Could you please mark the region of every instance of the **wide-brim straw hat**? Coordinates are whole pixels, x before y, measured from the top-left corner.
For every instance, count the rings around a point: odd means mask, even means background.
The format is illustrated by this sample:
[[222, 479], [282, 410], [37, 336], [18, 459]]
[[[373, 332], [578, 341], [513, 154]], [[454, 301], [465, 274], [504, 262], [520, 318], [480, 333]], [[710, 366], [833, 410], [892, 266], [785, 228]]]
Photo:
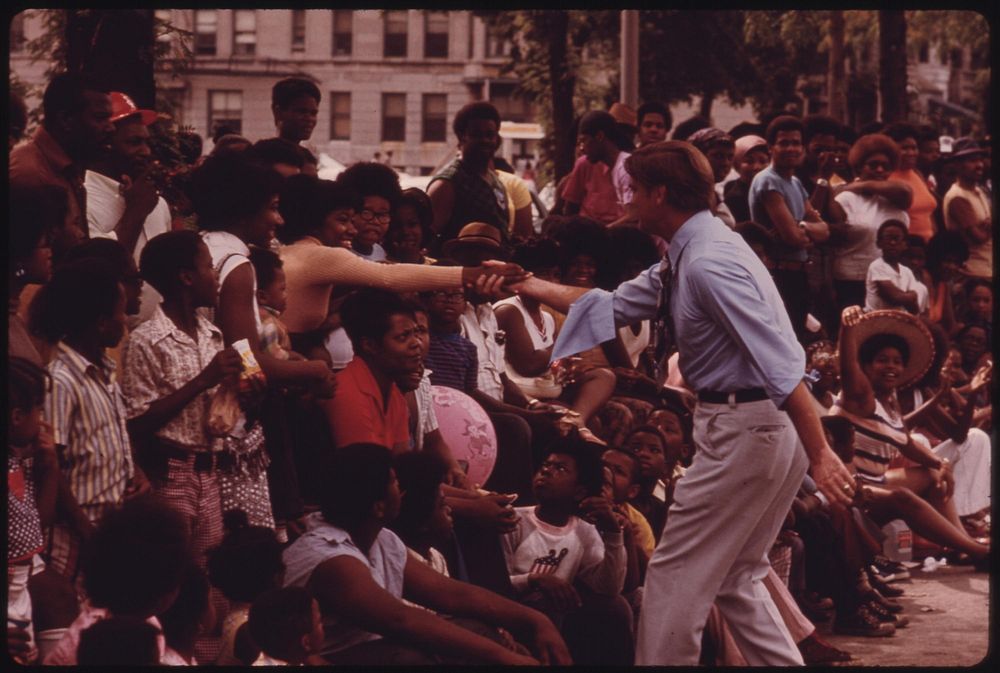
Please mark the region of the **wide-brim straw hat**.
[[875, 310], [862, 315], [858, 324], [854, 328], [859, 349], [869, 339], [880, 334], [892, 334], [901, 338], [907, 343], [909, 350], [909, 358], [897, 381], [897, 389], [906, 388], [922, 378], [926, 373], [933, 362], [935, 351], [933, 338], [929, 330], [917, 317], [903, 311], [893, 310]]

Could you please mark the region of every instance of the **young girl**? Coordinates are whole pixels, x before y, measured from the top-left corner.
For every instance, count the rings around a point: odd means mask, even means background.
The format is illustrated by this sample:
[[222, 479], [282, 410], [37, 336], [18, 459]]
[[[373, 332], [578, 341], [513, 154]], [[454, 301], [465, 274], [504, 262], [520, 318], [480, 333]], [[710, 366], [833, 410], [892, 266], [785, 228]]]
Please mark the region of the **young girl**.
[[14, 625], [27, 632], [27, 650], [20, 661], [25, 664], [33, 661], [37, 653], [34, 643], [31, 601], [28, 591], [28, 578], [41, 570], [41, 561], [37, 554], [44, 549], [43, 529], [51, 524], [54, 517], [57, 488], [58, 465], [50, 426], [40, 419], [49, 377], [44, 370], [24, 358], [12, 357], [9, 361], [8, 387], [9, 407], [8, 497], [8, 602], [7, 607], [8, 625]]

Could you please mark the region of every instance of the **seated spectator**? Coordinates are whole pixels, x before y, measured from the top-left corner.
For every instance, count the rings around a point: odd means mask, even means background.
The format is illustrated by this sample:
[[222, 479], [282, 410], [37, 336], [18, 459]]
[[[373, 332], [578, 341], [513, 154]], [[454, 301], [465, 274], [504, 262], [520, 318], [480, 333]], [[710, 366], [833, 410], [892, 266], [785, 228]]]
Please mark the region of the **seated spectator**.
[[383, 290], [363, 289], [348, 297], [342, 308], [342, 319], [355, 353], [351, 362], [338, 376], [338, 386], [332, 399], [321, 404], [327, 416], [334, 448], [356, 443], [378, 443], [399, 452], [409, 450], [408, 407], [395, 381], [396, 376], [419, 369], [422, 362], [421, 347], [413, 312], [397, 294]]
[[251, 606], [247, 623], [250, 634], [261, 649], [261, 656], [254, 662], [253, 666], [274, 666], [325, 665], [326, 663], [318, 653], [324, 641], [324, 629], [318, 603], [307, 590], [298, 587], [287, 587], [268, 591], [260, 595]]
[[956, 181], [944, 196], [943, 207], [945, 226], [947, 230], [959, 233], [969, 248], [968, 272], [973, 276], [992, 280], [992, 210], [990, 198], [979, 184], [984, 175], [986, 151], [981, 148], [978, 143], [970, 138], [961, 138], [955, 142], [955, 146], [948, 163], [956, 168]]
[[478, 350], [462, 333], [461, 318], [465, 311], [465, 290], [457, 289], [421, 294], [428, 315], [430, 330], [430, 343], [426, 361], [432, 383], [460, 390], [470, 396], [486, 410], [497, 434], [497, 461], [486, 485], [489, 489], [511, 493], [529, 493], [533, 464], [531, 452], [531, 429], [518, 413], [520, 411], [479, 391], [478, 386], [479, 373]]
[[866, 311], [886, 309], [904, 310], [914, 314], [923, 314], [927, 311], [928, 289], [916, 279], [911, 269], [901, 262], [905, 250], [907, 233], [906, 225], [897, 220], [887, 220], [880, 225], [876, 235], [876, 244], [882, 256], [873, 260], [869, 266], [866, 278], [866, 298], [864, 307]]
[[[561, 628], [577, 663], [629, 663], [632, 656], [631, 619], [620, 623], [608, 623], [606, 614], [602, 625], [605, 637], [603, 658], [597, 661], [581, 636], [594, 630], [591, 619], [625, 600], [620, 597], [626, 573], [626, 553], [621, 527], [608, 500], [601, 495], [604, 482], [603, 466], [593, 446], [571, 436], [554, 444], [535, 475], [533, 487], [538, 506], [515, 508], [520, 517], [517, 527], [504, 537], [504, 552], [514, 589], [520, 601], [546, 612]], [[584, 597], [604, 610], [584, 605]], [[626, 604], [624, 614], [631, 615], [631, 609]]]
[[222, 624], [222, 637], [221, 650], [215, 663], [220, 666], [251, 665], [260, 654], [260, 650], [249, 637], [249, 631], [245, 628], [251, 603], [263, 593], [280, 586], [285, 567], [282, 558], [282, 547], [272, 529], [259, 526], [249, 526], [245, 512], [234, 510], [226, 513], [224, 518], [226, 534], [219, 546], [209, 552], [208, 571], [211, 584], [220, 590], [230, 604]]
[[532, 214], [532, 200], [531, 193], [525, 180], [514, 174], [514, 169], [503, 157], [493, 157], [491, 165], [498, 179], [503, 186], [507, 196], [508, 208], [507, 232], [509, 237], [517, 236], [521, 238], [529, 238], [535, 235]]
[[159, 633], [156, 627], [144, 620], [132, 617], [112, 617], [95, 623], [81, 632], [76, 655], [76, 663], [86, 666], [154, 666], [160, 663], [158, 644]]
[[932, 283], [928, 288], [930, 293], [928, 317], [930, 321], [941, 325], [949, 336], [953, 336], [958, 327], [952, 295], [954, 284], [964, 277], [965, 263], [969, 256], [968, 246], [957, 232], [941, 231], [933, 236], [926, 248], [926, 267]]
[[658, 541], [665, 522], [669, 505], [672, 501], [672, 491], [678, 474], [679, 458], [677, 451], [685, 441], [685, 432], [677, 412], [661, 409], [657, 417], [667, 431], [651, 423], [656, 419], [650, 419], [650, 425], [635, 427], [628, 436], [622, 447], [636, 457], [638, 493], [630, 498], [630, 503], [649, 521], [654, 537]]
[[431, 454], [411, 452], [397, 455], [393, 461], [402, 493], [399, 515], [388, 527], [406, 544], [409, 558], [423, 562], [446, 577], [450, 576], [445, 558], [437, 548], [449, 543], [454, 528], [450, 510], [441, 487], [447, 466], [437, 457]]
[[[895, 393], [897, 387], [905, 387], [918, 378], [930, 363], [932, 343], [929, 333], [915, 319], [903, 321], [904, 315], [867, 314], [871, 318], [863, 318], [858, 307], [850, 307], [843, 315], [840, 343], [843, 391], [832, 413], [846, 416], [859, 430], [853, 464], [861, 478], [871, 484], [868, 501], [874, 518], [883, 524], [901, 514], [918, 533], [937, 543], [963, 551], [978, 560], [985, 560], [990, 549], [968, 536], [961, 524], [952, 497], [955, 483], [950, 461], [936, 455], [923, 443], [915, 442], [904, 424]], [[916, 463], [914, 467], [888, 469], [888, 464], [899, 452]]]
[[987, 324], [971, 322], [961, 327], [955, 335], [954, 342], [958, 347], [961, 358], [961, 368], [967, 376], [972, 377], [974, 373], [990, 359], [990, 343], [988, 339]]
[[[622, 151], [615, 140], [619, 137], [616, 120], [610, 113], [600, 110], [592, 110], [581, 118], [578, 131], [578, 140], [583, 154], [587, 161], [593, 164], [604, 164], [613, 189], [618, 216], [607, 222], [601, 221], [609, 227], [635, 221], [636, 217], [632, 209], [632, 192], [631, 183], [623, 164], [630, 155], [629, 151]], [[568, 193], [571, 185], [567, 184], [564, 197], [567, 201], [568, 214], [575, 214]]]
[[[564, 423], [574, 425], [588, 438], [596, 438], [586, 425], [608, 400], [614, 389], [615, 375], [607, 368], [592, 368], [580, 374], [565, 391], [562, 384], [557, 382], [549, 364], [555, 337], [555, 320], [549, 312], [543, 311], [539, 302], [529, 297], [519, 295], [497, 302], [494, 306], [498, 323], [506, 334], [505, 354], [508, 378], [520, 386], [525, 395], [546, 400], [561, 399], [568, 400], [575, 414], [564, 416]], [[552, 252], [558, 249], [552, 242], [545, 241], [520, 247], [515, 253], [514, 261], [541, 278], [556, 279]], [[577, 269], [581, 274], [587, 271]]]
[[[47, 665], [72, 665], [77, 663], [76, 655], [81, 633], [96, 622], [111, 617], [131, 617], [145, 621], [159, 630], [160, 626], [157, 616], [166, 611], [176, 598], [185, 570], [191, 562], [187, 525], [180, 514], [148, 496], [130, 501], [105, 515], [83, 550], [81, 564], [88, 601], [61, 640], [42, 662]], [[166, 645], [162, 635], [157, 635], [160, 664], [186, 665], [180, 656]]]
[[623, 449], [611, 448], [604, 452], [602, 459], [605, 466], [611, 470], [611, 497], [615, 510], [626, 517], [631, 527], [631, 533], [638, 548], [642, 553], [639, 558], [639, 566], [643, 574], [647, 562], [653, 551], [656, 541], [649, 523], [645, 516], [634, 507], [630, 501], [639, 495], [639, 464], [636, 455]]
[[9, 424], [8, 469], [8, 549], [7, 553], [8, 575], [8, 590], [7, 609], [8, 622], [18, 624], [26, 633], [26, 650], [22, 663], [34, 662], [36, 652], [29, 579], [41, 561], [39, 556], [45, 549], [43, 530], [50, 526], [55, 516], [59, 468], [50, 428], [41, 421], [45, 395], [49, 380], [47, 372], [37, 365], [22, 358], [13, 357], [8, 360], [8, 420]]
[[431, 226], [433, 215], [430, 200], [424, 192], [416, 187], [403, 190], [390, 219], [389, 226], [384, 238], [385, 247], [388, 261], [403, 263], [422, 264], [434, 263], [432, 259], [426, 256], [426, 250], [431, 240]]
[[357, 233], [352, 243], [352, 249], [358, 256], [373, 262], [386, 261], [386, 253], [382, 243], [390, 224], [393, 210], [401, 195], [398, 174], [389, 166], [375, 162], [360, 162], [351, 166], [338, 176], [338, 181], [361, 202], [354, 214], [353, 220]]
[[726, 182], [723, 189], [723, 200], [737, 223], [752, 219], [749, 207], [749, 190], [754, 177], [769, 164], [770, 159], [767, 141], [758, 135], [748, 135], [737, 139], [734, 144], [733, 166], [740, 176], [736, 179]]
[[839, 357], [834, 344], [827, 340], [821, 340], [811, 343], [806, 349], [806, 381], [811, 393], [817, 404], [817, 413], [821, 416], [826, 415], [834, 403], [836, 396], [840, 391]]
[[529, 636], [533, 652], [544, 662], [567, 665], [570, 661], [563, 642], [549, 620], [541, 614], [482, 589], [444, 577], [421, 562], [409, 560], [403, 542], [385, 526], [399, 514], [400, 493], [389, 450], [372, 444], [356, 444], [333, 451], [324, 471], [327, 486], [321, 511], [310, 516], [308, 530], [283, 552], [287, 567], [284, 585], [306, 587], [317, 598], [324, 620], [325, 639], [321, 653], [332, 664], [412, 663], [450, 661], [537, 664], [538, 660], [515, 652], [498, 643], [426, 611], [405, 606], [402, 597], [441, 613], [457, 614], [486, 621], [490, 626], [501, 626]]
[[187, 664], [196, 665], [195, 654], [196, 642], [200, 636], [214, 631], [217, 615], [210, 597], [210, 585], [204, 570], [196, 565], [190, 565], [186, 571], [173, 604], [158, 617], [160, 621], [167, 646], [179, 655]]

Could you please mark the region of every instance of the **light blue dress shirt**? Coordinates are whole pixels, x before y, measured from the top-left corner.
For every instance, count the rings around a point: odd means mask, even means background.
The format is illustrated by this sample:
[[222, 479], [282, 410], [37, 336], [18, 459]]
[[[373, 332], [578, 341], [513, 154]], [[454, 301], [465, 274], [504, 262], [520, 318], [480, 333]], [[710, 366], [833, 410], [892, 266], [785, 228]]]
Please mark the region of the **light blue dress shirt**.
[[[749, 388], [762, 388], [779, 408], [805, 375], [805, 353], [798, 341], [770, 274], [739, 234], [735, 233], [707, 209], [692, 216], [675, 234], [667, 254], [675, 273], [671, 294], [671, 305], [680, 369], [688, 385], [698, 391], [732, 391]], [[659, 263], [610, 292], [598, 289], [587, 292], [572, 305], [553, 349], [553, 359], [572, 355], [614, 338], [618, 327], [654, 317], [661, 289]]]

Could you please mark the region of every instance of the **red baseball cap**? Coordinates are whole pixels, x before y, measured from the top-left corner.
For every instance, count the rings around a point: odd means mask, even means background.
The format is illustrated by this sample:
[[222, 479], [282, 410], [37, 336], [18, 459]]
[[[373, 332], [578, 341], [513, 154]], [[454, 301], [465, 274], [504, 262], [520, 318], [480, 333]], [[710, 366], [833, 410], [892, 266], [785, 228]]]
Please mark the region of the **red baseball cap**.
[[157, 120], [157, 115], [155, 111], [146, 109], [138, 109], [135, 104], [129, 96], [120, 92], [114, 91], [109, 93], [112, 109], [112, 114], [110, 120], [113, 123], [134, 115], [139, 115], [141, 120], [144, 125], [150, 125]]

